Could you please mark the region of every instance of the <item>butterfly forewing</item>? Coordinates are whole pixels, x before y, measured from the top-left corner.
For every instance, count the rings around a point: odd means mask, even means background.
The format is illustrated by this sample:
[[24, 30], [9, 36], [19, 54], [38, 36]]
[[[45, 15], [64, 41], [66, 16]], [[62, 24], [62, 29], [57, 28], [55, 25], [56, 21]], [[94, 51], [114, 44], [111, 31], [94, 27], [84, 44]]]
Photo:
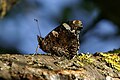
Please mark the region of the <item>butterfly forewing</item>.
[[76, 56], [78, 49], [79, 51], [79, 35], [80, 31], [82, 28], [81, 21], [77, 20], [73, 20], [75, 21], [70, 21], [66, 23], [62, 23], [61, 25], [57, 27], [53, 30], [43, 39], [42, 40], [40, 44], [39, 42], [40, 47], [43, 51], [48, 52], [52, 54], [54, 54], [58, 56], [65, 56], [69, 58], [72, 58], [75, 54]]

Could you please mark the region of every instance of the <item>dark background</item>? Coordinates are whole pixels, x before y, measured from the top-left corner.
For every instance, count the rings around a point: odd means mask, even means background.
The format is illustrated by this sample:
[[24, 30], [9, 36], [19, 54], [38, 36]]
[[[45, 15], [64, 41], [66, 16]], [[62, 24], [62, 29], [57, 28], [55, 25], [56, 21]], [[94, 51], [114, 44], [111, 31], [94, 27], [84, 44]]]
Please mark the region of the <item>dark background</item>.
[[[38, 19], [42, 36], [45, 37], [50, 31], [56, 27], [62, 22], [69, 20], [76, 20], [74, 19], [81, 20], [83, 23], [84, 29], [82, 30], [80, 42], [81, 42], [80, 51], [78, 52], [87, 52], [92, 53], [99, 52], [103, 52], [119, 48], [120, 46], [120, 6], [120, 0], [114, 0], [116, 1], [110, 0], [8, 0], [10, 4], [4, 8], [3, 9], [4, 5], [0, 5], [0, 12], [1, 16], [0, 23], [0, 53], [23, 53], [27, 54], [34, 53], [37, 46], [37, 40], [36, 35], [39, 34], [38, 31], [37, 25], [34, 19]], [[14, 3], [10, 3], [10, 1], [14, 1]], [[41, 53], [45, 53], [40, 50], [39, 51]], [[6, 7], [8, 7], [8, 12], [6, 8]], [[5, 13], [3, 15], [2, 11], [3, 12]], [[2, 4], [2, 0], [1, 2], [0, 4]]]

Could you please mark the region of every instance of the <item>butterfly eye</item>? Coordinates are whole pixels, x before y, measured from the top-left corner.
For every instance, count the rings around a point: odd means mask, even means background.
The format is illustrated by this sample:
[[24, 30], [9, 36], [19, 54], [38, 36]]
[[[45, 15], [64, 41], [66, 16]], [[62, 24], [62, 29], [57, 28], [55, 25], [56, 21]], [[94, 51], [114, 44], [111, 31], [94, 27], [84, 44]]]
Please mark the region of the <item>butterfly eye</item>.
[[83, 28], [83, 26], [81, 22], [80, 27], [82, 30]]

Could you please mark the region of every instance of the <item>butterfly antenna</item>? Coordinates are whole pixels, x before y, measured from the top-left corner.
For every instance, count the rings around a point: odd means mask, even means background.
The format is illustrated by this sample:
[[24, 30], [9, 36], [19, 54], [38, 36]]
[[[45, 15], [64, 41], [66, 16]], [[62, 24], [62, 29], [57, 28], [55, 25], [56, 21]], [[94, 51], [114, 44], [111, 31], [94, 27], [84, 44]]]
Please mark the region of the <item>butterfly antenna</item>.
[[39, 34], [41, 37], [41, 34], [38, 21], [37, 19], [33, 19], [37, 22], [38, 32], [39, 30]]

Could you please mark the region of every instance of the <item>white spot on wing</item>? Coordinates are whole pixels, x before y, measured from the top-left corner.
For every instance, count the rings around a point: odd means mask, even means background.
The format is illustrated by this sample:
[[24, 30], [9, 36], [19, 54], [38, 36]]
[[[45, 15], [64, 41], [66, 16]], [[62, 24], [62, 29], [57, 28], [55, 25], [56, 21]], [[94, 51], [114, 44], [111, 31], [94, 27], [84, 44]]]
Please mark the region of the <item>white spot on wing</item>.
[[71, 30], [71, 27], [66, 23], [61, 24], [68, 30]]
[[75, 33], [75, 30], [70, 31], [73, 33]]
[[58, 37], [59, 34], [57, 33], [59, 32], [53, 31], [52, 32], [53, 36]]

